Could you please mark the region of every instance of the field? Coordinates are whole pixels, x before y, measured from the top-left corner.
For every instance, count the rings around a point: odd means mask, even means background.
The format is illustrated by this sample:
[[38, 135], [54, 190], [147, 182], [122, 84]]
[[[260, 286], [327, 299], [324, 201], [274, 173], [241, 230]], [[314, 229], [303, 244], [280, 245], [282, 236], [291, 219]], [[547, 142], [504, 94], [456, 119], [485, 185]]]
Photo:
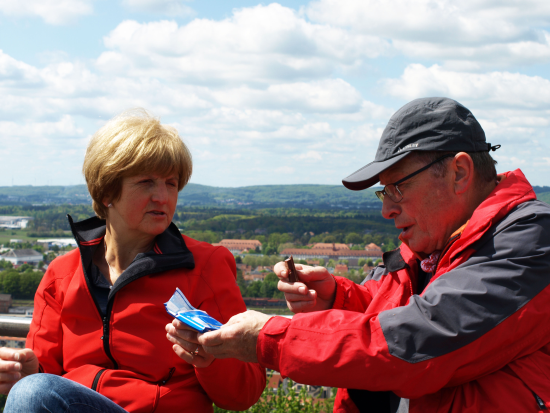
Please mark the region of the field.
[[14, 230], [1, 228], [0, 231], [0, 245], [9, 243], [10, 239], [21, 239], [26, 242], [36, 241], [36, 238], [32, 238], [27, 235], [29, 231], [27, 230]]

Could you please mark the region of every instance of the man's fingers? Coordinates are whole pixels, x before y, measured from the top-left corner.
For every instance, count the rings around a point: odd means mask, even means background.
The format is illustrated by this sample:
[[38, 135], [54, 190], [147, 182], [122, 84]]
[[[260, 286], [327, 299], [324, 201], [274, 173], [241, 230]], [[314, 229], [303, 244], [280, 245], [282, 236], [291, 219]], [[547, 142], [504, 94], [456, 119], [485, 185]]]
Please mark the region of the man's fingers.
[[303, 301], [297, 301], [293, 302], [287, 301], [287, 307], [294, 313], [309, 312], [316, 304], [316, 300], [312, 301], [305, 301], [301, 300]]
[[303, 283], [299, 282], [291, 283], [284, 281], [280, 280], [277, 286], [278, 290], [285, 293], [289, 293], [299, 295], [307, 295], [309, 290], [307, 286]]
[[209, 332], [199, 335], [198, 340], [201, 345], [210, 353], [206, 347], [212, 347], [221, 345], [224, 342], [223, 329], [220, 330]]
[[285, 262], [278, 262], [274, 267], [274, 272], [280, 280], [287, 282], [289, 281], [289, 273], [287, 265]]
[[310, 303], [315, 301], [317, 295], [315, 291], [310, 289], [307, 295], [301, 295], [289, 293], [285, 293], [285, 300], [288, 302], [300, 302], [304, 301]]

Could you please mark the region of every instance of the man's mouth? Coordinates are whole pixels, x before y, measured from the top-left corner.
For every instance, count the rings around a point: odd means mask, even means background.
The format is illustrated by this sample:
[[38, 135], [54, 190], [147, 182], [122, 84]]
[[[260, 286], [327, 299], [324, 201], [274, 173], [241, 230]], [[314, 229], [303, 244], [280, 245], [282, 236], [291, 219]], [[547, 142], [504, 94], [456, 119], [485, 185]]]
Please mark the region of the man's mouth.
[[407, 237], [408, 233], [409, 235], [409, 231], [411, 228], [411, 226], [406, 226], [404, 227], [398, 228], [402, 230], [401, 231], [400, 237]]

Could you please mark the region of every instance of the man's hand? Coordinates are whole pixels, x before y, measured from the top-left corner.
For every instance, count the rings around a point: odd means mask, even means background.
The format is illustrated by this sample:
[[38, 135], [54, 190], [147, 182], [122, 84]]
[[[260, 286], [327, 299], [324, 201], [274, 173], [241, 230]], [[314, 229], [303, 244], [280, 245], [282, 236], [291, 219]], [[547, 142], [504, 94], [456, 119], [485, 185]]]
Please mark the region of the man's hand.
[[259, 312], [253, 311], [248, 311], [243, 313], [235, 315], [224, 325], [219, 330], [205, 333], [199, 336], [199, 341], [206, 352], [217, 358], [235, 358], [245, 362], [257, 362], [256, 344], [260, 331], [271, 317]]
[[319, 266], [315, 267], [298, 264], [295, 264], [300, 282], [290, 283], [288, 279], [288, 270], [285, 262], [280, 262], [275, 265], [274, 270], [275, 274], [279, 277], [278, 289], [284, 293], [288, 308], [295, 313], [318, 311], [332, 308], [335, 299], [336, 291], [336, 283], [332, 275], [328, 272], [326, 268]]
[[31, 349], [23, 349], [19, 350], [10, 348], [2, 347], [0, 350], [0, 394], [8, 394], [11, 389], [20, 379], [32, 374], [38, 373], [39, 367], [38, 359]]
[[198, 368], [204, 368], [209, 366], [214, 361], [214, 357], [211, 355], [206, 353], [198, 341], [198, 332], [180, 321], [176, 319], [174, 319], [171, 324], [166, 324], [167, 338], [168, 340], [173, 343], [173, 350], [178, 356], [188, 363]]

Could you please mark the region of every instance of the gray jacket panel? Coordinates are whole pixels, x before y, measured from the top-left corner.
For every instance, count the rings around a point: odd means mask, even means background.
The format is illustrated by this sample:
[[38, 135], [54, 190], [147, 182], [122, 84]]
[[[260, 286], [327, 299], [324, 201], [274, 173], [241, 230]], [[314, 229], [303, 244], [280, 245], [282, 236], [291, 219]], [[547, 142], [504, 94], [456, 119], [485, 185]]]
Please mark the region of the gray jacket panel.
[[550, 205], [535, 200], [518, 205], [502, 220], [489, 229], [473, 246], [477, 250], [465, 263], [442, 275], [426, 288], [422, 296], [414, 295], [408, 305], [380, 313], [379, 319], [390, 353], [407, 362], [416, 363], [449, 353], [467, 345], [485, 334], [525, 305], [550, 284]]

